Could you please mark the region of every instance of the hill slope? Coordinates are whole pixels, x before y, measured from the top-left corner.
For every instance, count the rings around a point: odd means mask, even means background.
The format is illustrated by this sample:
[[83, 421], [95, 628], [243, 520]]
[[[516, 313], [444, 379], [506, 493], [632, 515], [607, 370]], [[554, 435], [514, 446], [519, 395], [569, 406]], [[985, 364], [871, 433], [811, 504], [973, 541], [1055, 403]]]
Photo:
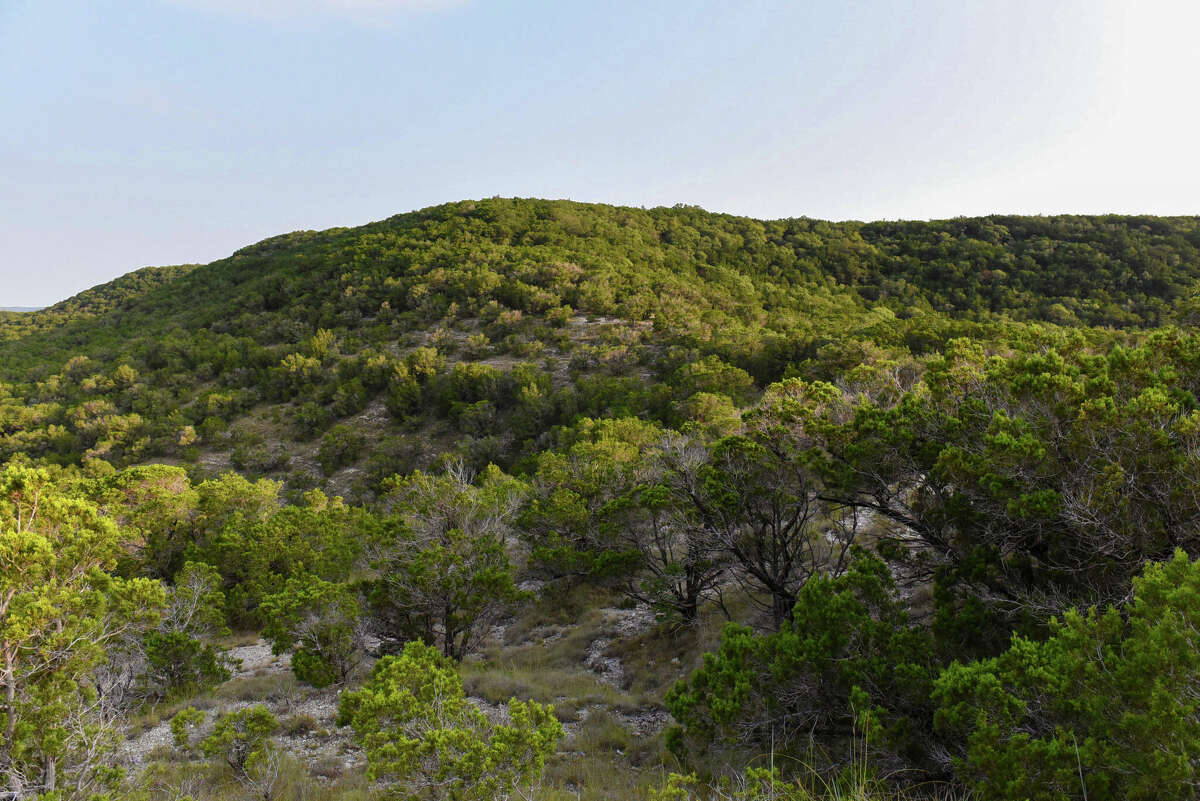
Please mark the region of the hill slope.
[[[632, 414], [680, 423], [694, 394], [712, 391], [743, 404], [766, 384], [790, 373], [823, 377], [861, 360], [863, 342], [897, 356], [934, 351], [952, 336], [1010, 338], [1032, 321], [1135, 329], [1168, 321], [1200, 276], [1200, 219], [1139, 217], [995, 217], [934, 222], [833, 223], [804, 219], [760, 221], [682, 207], [645, 210], [557, 201], [493, 199], [446, 204], [356, 228], [294, 233], [265, 240], [209, 265], [141, 270], [36, 313], [0, 320], [0, 374], [8, 400], [0, 410], [0, 451], [72, 461], [84, 456], [124, 463], [164, 456], [291, 476], [298, 486], [347, 469], [344, 479], [366, 483], [440, 449], [507, 464], [534, 452], [551, 427], [584, 416]], [[1120, 339], [1124, 334], [1091, 329], [1090, 339]], [[360, 433], [330, 427], [351, 420]]]
[[[111, 698], [127, 740], [119, 754], [97, 756], [86, 739], [55, 762], [70, 703], [78, 684], [22, 677], [17, 778], [79, 776], [123, 762], [148, 799], [244, 797], [251, 774], [214, 747], [243, 712], [276, 735], [281, 773], [253, 768], [264, 797], [361, 799], [374, 790], [374, 721], [338, 713], [376, 685], [390, 651], [462, 659], [437, 684], [495, 714], [509, 701], [552, 703], [565, 732], [545, 731], [545, 800], [709, 797], [703, 787], [652, 792], [668, 769], [698, 770], [701, 783], [738, 775], [769, 751], [786, 780], [824, 787], [813, 795], [769, 779], [766, 795], [826, 798], [852, 773], [879, 798], [1060, 797], [1108, 786], [1111, 797], [1157, 799], [1161, 788], [1196, 782], [1200, 722], [1177, 705], [1200, 685], [1195, 604], [1200, 548], [1200, 296], [1195, 295], [1195, 219], [997, 218], [926, 223], [759, 222], [686, 208], [642, 210], [554, 202], [493, 200], [446, 205], [358, 228], [277, 236], [207, 266], [140, 271], [39, 313], [0, 324], [0, 449], [7, 458], [0, 504], [24, 532], [9, 526], [8, 582], [25, 594], [10, 608], [53, 616], [24, 652], [60, 662], [63, 640]], [[223, 643], [250, 662], [230, 677], [219, 656]], [[66, 593], [55, 576], [94, 583]], [[442, 669], [424, 660], [413, 675], [437, 676]], [[114, 643], [105, 663], [94, 631]], [[767, 775], [753, 771], [743, 786], [751, 793]], [[227, 468], [287, 481], [247, 480]]]

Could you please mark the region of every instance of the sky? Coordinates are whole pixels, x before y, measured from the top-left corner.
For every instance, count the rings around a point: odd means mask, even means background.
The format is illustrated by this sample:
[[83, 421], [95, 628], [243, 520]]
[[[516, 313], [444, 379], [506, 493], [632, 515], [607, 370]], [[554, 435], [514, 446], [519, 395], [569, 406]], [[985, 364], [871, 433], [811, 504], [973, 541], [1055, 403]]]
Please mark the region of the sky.
[[210, 262], [254, 241], [287, 231], [359, 224], [447, 201], [494, 196], [546, 197], [650, 207], [680, 203], [763, 218], [925, 219], [988, 214], [1117, 213], [1200, 214], [1200, 104], [1195, 103], [1200, 66], [1200, 2], [1144, 0], [971, 0], [791, 2], [679, 0], [0, 0], [0, 307], [46, 305], [145, 265]]

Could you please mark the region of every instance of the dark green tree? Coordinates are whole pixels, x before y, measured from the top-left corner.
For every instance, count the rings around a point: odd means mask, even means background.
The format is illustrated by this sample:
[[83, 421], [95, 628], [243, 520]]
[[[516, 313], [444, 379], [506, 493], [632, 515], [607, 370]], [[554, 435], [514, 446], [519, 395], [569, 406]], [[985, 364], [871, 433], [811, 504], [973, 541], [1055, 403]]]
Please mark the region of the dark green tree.
[[826, 770], [843, 766], [856, 737], [864, 737], [873, 749], [872, 763], [881, 770], [936, 767], [926, 750], [931, 745], [932, 707], [928, 700], [936, 668], [928, 632], [910, 622], [895, 592], [887, 567], [881, 560], [860, 551], [842, 576], [813, 578], [800, 589], [794, 610], [778, 632], [758, 634], [746, 626], [727, 624], [718, 652], [705, 654], [703, 665], [669, 691], [665, 703], [679, 725], [668, 731], [668, 745], [685, 760], [723, 748], [738, 753], [760, 754], [771, 749], [794, 755], [826, 754]]
[[1073, 610], [1050, 622], [1050, 636], [1042, 642], [1014, 636], [1010, 649], [996, 658], [949, 667], [936, 682], [937, 725], [962, 746], [956, 766], [959, 777], [983, 797], [1008, 800], [1059, 801], [1070, 799], [1147, 801], [1164, 797], [1195, 798], [1200, 786], [1200, 565], [1180, 550], [1171, 561], [1149, 564], [1133, 584], [1132, 598], [1125, 608]]

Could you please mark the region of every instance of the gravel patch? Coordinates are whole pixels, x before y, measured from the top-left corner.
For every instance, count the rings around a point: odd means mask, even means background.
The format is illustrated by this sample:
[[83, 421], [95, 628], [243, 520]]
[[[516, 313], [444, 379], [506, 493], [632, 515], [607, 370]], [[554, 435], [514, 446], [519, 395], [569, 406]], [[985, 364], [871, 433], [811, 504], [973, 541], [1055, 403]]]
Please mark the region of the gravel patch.
[[122, 743], [120, 748], [121, 762], [128, 766], [135, 767], [143, 764], [151, 752], [164, 748], [169, 748], [173, 746], [173, 737], [169, 727], [169, 721], [164, 721], [137, 736]]
[[[260, 700], [280, 720], [281, 730], [276, 739], [282, 748], [294, 758], [307, 765], [321, 765], [322, 772], [334, 774], [365, 764], [365, 755], [352, 741], [350, 728], [337, 728], [336, 721], [340, 691], [335, 689], [316, 690], [309, 688], [284, 697], [270, 697]], [[260, 640], [254, 644], [232, 648], [226, 652], [229, 657], [241, 662], [230, 682], [290, 671], [290, 654], [274, 655], [265, 641]], [[173, 748], [173, 738], [168, 719], [142, 732], [134, 733], [121, 745], [121, 762], [135, 770], [145, 765], [151, 758]], [[237, 711], [260, 702], [234, 700], [214, 702], [210, 697], [197, 699], [196, 705], [205, 709], [205, 720], [198, 734], [193, 734], [193, 743], [206, 735], [218, 715]], [[303, 715], [312, 719], [306, 725], [294, 726]], [[288, 734], [289, 724], [295, 729]]]
[[605, 628], [612, 633], [615, 637], [601, 637], [592, 641], [585, 653], [585, 665], [603, 682], [615, 688], [623, 689], [625, 678], [625, 670], [619, 658], [607, 655], [605, 651], [615, 638], [627, 638], [636, 636], [650, 629], [657, 620], [653, 611], [648, 605], [640, 604], [630, 609], [607, 608], [603, 610]]
[[604, 651], [611, 644], [612, 640], [608, 638], [598, 638], [589, 645], [585, 655], [585, 664], [597, 677], [601, 681], [615, 688], [620, 689], [625, 676], [624, 668], [619, 658], [604, 655]]
[[646, 737], [654, 735], [666, 728], [673, 720], [672, 716], [664, 709], [653, 707], [650, 707], [629, 712], [615, 711], [614, 715], [620, 723], [637, 737]]
[[251, 645], [237, 647], [227, 650], [226, 654], [238, 667], [233, 673], [233, 679], [284, 673], [290, 670], [290, 654], [278, 655], [273, 654], [270, 646], [261, 639]]

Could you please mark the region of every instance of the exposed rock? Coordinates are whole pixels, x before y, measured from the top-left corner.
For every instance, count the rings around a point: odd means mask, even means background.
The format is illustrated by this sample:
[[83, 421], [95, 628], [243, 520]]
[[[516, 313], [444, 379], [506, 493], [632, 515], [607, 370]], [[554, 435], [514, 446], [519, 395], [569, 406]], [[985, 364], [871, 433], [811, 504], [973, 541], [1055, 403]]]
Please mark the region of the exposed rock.
[[290, 655], [273, 655], [271, 648], [264, 640], [260, 639], [252, 645], [240, 646], [229, 649], [226, 654], [234, 663], [237, 667], [233, 674], [233, 679], [283, 673], [290, 670]]

